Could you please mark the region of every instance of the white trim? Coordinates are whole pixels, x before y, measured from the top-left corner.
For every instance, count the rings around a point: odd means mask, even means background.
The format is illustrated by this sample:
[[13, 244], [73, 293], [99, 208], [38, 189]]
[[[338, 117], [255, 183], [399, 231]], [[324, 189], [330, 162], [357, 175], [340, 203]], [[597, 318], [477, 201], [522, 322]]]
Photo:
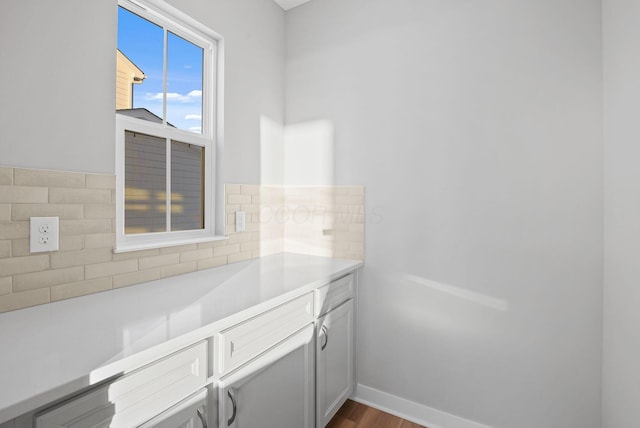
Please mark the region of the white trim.
[[215, 166], [213, 173], [211, 177], [213, 181], [211, 185], [214, 192], [214, 197], [211, 202], [211, 208], [210, 217], [211, 223], [214, 227], [216, 235], [226, 235], [225, 197], [223, 175], [223, 156], [225, 144], [224, 131], [224, 105], [225, 87], [224, 83], [225, 79], [225, 42], [224, 38], [220, 38], [217, 43], [216, 52], [212, 59], [212, 65], [216, 70], [215, 95], [215, 102], [216, 104], [215, 115], [210, 116], [214, 119], [211, 129], [215, 131], [215, 148], [209, 152], [213, 157], [212, 161]]
[[431, 428], [491, 428], [491, 427], [411, 401], [358, 383], [352, 399], [363, 404], [370, 406], [410, 421]]
[[[202, 133], [198, 134], [166, 125], [166, 99], [163, 105], [163, 123], [159, 124], [116, 114], [116, 245], [115, 252], [123, 252], [225, 239], [224, 191], [221, 168], [224, 137], [223, 120], [224, 102], [223, 37], [184, 13], [163, 1], [139, 0], [118, 0], [119, 5], [142, 17], [163, 27], [166, 40], [167, 30], [203, 48], [203, 94], [202, 107]], [[205, 164], [204, 181], [204, 230], [167, 232], [129, 235], [124, 234], [124, 130], [144, 133], [167, 139], [167, 192], [170, 192], [170, 139], [204, 147]], [[170, 209], [167, 209], [167, 225], [170, 225]], [[165, 82], [166, 86], [166, 51], [165, 54]], [[165, 39], [165, 51], [168, 46]]]
[[159, 248], [163, 248], [183, 245], [228, 240], [229, 236], [212, 236], [210, 237], [178, 240], [166, 241], [158, 243], [154, 243], [135, 245], [121, 246], [114, 249], [115, 254], [154, 249]]

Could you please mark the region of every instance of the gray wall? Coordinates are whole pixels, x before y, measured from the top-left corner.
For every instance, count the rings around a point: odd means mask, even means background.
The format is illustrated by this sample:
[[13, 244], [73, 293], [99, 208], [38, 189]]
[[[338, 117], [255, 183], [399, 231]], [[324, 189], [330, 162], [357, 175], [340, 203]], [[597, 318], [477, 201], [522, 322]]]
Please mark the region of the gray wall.
[[[0, 92], [2, 99], [0, 106], [0, 164], [7, 166], [107, 173], [114, 173], [115, 107], [115, 62], [117, 10], [115, 0], [63, 0], [54, 2], [30, 0], [20, 1], [0, 0]], [[284, 13], [273, 1], [257, 0], [171, 0], [171, 4], [183, 10], [225, 37], [226, 46], [225, 155], [223, 167], [225, 182], [259, 183], [260, 178], [260, 120], [263, 115], [280, 124], [283, 119]]]
[[321, 0], [291, 10], [286, 17], [286, 126], [324, 119], [334, 124], [335, 182], [364, 184], [367, 189], [366, 261], [360, 307], [359, 382], [426, 406], [498, 428], [568, 427], [600, 427], [602, 250], [603, 222], [600, 1], [594, 0], [485, 1], [447, 0]]
[[640, 88], [640, 4], [636, 1], [616, 0], [603, 0], [604, 41], [605, 171], [605, 250], [604, 318], [603, 428], [624, 428], [637, 426], [640, 419], [640, 407], [637, 402], [640, 395], [640, 336], [639, 332], [640, 320], [640, 263], [638, 259], [640, 252], [640, 166], [640, 130], [638, 123]]

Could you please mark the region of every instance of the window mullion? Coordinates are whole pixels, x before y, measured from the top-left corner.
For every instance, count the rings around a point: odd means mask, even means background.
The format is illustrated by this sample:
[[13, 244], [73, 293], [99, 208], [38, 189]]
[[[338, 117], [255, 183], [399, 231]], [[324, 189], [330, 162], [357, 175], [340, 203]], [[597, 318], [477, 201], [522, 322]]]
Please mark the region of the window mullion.
[[168, 63], [168, 32], [166, 27], [163, 27], [163, 89], [163, 115], [162, 119], [164, 125], [167, 125], [167, 85]]
[[[171, 138], [166, 138], [166, 163], [167, 167], [166, 176], [166, 228], [167, 232], [172, 232], [171, 215], [171, 197], [172, 193], [171, 188]], [[163, 27], [163, 124], [168, 127], [167, 118], [167, 89], [168, 59], [168, 32], [166, 27]]]
[[166, 176], [166, 221], [167, 232], [172, 232], [171, 215], [171, 197], [172, 193], [171, 184], [171, 173], [172, 169], [171, 164], [171, 139], [167, 137], [166, 142], [166, 163], [167, 167]]

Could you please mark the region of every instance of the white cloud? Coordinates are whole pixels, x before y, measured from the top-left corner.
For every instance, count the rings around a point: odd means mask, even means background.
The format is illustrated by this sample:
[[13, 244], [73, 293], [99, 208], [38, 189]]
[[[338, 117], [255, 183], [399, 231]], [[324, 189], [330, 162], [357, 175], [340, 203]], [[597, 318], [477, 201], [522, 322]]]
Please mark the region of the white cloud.
[[[197, 101], [202, 97], [202, 90], [193, 90], [185, 95], [180, 93], [170, 92], [166, 93], [167, 101], [171, 102], [171, 101], [184, 103], [188, 103], [192, 102]], [[154, 100], [161, 101], [163, 98], [163, 93], [146, 93], [145, 98], [148, 100]]]
[[201, 120], [202, 118], [203, 117], [199, 114], [188, 114], [185, 116], [185, 120]]
[[196, 133], [200, 133], [202, 132], [202, 128], [199, 126], [195, 126], [197, 127], [191, 127], [187, 129], [190, 131]]

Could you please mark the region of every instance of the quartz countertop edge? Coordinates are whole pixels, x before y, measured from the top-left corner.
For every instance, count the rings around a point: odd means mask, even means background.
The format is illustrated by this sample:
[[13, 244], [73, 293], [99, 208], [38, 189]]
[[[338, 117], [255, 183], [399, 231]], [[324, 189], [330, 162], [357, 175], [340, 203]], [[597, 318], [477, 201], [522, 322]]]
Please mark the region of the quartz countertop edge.
[[283, 253], [98, 293], [6, 313], [0, 315], [0, 394], [0, 424], [78, 391], [90, 387], [134, 368], [140, 367], [206, 338], [225, 328], [299, 296], [361, 267], [363, 261]]

